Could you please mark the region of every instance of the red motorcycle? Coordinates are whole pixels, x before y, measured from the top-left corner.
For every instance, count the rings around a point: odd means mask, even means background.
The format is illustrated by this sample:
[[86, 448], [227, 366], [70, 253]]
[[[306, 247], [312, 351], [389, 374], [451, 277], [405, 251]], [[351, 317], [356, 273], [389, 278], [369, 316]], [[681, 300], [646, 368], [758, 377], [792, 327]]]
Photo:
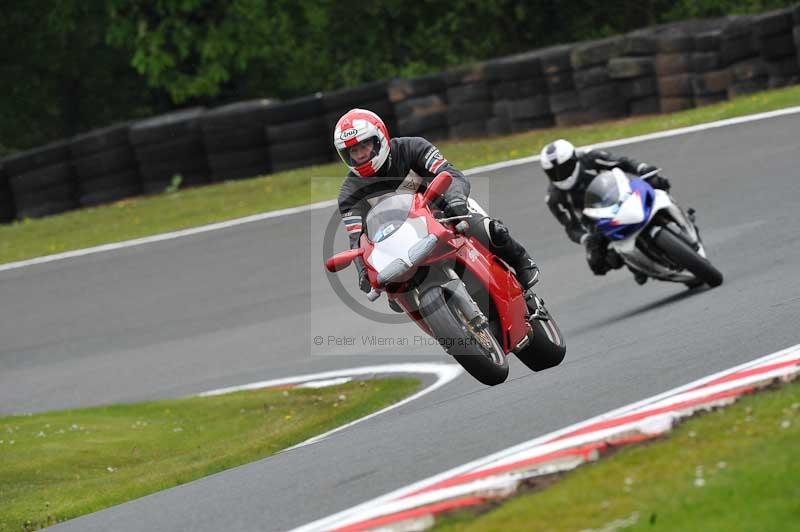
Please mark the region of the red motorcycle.
[[341, 271], [359, 256], [364, 261], [372, 288], [367, 297], [373, 302], [383, 292], [426, 332], [430, 335], [477, 380], [488, 385], [496, 385], [506, 380], [508, 373], [508, 354], [513, 353], [534, 372], [558, 365], [565, 356], [566, 348], [562, 334], [540, 298], [529, 291], [526, 297], [511, 268], [473, 237], [464, 234], [469, 226], [466, 220], [473, 215], [446, 217], [434, 204], [450, 186], [452, 175], [443, 172], [437, 176], [423, 193], [396, 193], [385, 196], [370, 210], [366, 218], [367, 232], [361, 236], [360, 247], [339, 253], [329, 258], [325, 264], [329, 272]]

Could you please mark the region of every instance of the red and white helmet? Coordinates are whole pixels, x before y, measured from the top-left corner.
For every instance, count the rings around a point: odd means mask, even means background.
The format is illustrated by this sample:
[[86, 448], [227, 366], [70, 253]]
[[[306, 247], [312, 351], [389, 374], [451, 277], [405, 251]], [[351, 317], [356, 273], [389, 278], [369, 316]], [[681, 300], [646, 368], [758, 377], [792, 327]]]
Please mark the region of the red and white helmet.
[[[390, 136], [384, 123], [378, 115], [370, 111], [362, 109], [351, 109], [338, 120], [334, 132], [334, 145], [342, 161], [357, 175], [363, 177], [372, 177], [388, 159], [390, 151]], [[357, 144], [369, 140], [373, 140], [373, 148], [370, 158], [365, 162], [358, 164], [350, 157], [349, 149]]]

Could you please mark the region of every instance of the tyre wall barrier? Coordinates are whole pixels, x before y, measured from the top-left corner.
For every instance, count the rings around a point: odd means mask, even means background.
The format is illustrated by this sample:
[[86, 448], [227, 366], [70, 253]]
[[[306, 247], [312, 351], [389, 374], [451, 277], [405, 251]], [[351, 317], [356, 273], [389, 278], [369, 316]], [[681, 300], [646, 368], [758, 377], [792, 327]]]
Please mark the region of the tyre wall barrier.
[[163, 192], [180, 174], [181, 186], [244, 178], [338, 160], [331, 142], [336, 120], [349, 109], [357, 107], [371, 110], [382, 116], [393, 136], [423, 136], [433, 141], [509, 134], [544, 127], [583, 124], [619, 117], [677, 111], [720, 101], [761, 90], [800, 83], [800, 4], [790, 8], [754, 15], [688, 21], [646, 28], [604, 39], [553, 46], [406, 79], [382, 80], [323, 94], [318, 93], [286, 101], [262, 99], [238, 102], [210, 109], [190, 108], [132, 123], [117, 124], [0, 159], [0, 222], [51, 214], [137, 195]]

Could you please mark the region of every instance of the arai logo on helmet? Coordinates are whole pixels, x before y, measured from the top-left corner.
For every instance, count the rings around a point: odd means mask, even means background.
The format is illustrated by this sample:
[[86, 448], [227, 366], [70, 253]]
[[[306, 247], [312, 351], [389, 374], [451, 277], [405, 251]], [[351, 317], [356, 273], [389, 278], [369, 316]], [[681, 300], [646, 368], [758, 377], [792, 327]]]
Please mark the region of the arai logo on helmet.
[[340, 139], [344, 141], [356, 136], [358, 132], [356, 128], [350, 128], [350, 129], [343, 131], [340, 136]]

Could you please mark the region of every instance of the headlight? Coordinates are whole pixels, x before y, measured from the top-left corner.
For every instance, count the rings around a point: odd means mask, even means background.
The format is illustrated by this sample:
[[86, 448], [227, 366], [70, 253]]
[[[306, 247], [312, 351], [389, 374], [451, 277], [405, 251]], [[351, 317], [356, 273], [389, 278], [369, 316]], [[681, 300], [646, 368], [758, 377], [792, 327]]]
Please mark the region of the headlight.
[[410, 266], [405, 263], [401, 258], [397, 258], [379, 272], [377, 278], [378, 284], [382, 286], [405, 273], [410, 269]]
[[436, 235], [430, 234], [412, 246], [409, 251], [409, 257], [412, 264], [416, 265], [428, 256], [436, 246], [437, 240]]

